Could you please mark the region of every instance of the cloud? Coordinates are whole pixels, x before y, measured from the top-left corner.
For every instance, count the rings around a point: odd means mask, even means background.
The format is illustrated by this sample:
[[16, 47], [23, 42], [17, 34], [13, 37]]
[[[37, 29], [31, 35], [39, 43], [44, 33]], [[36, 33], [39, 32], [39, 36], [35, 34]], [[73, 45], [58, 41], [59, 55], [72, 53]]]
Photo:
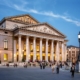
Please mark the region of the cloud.
[[[19, 0], [19, 5], [17, 2], [16, 4], [13, 2], [11, 2], [8, 0], [9, 1], [3, 0], [6, 5], [7, 6], [15, 9], [16, 10], [20, 11], [33, 13], [42, 15], [49, 16], [55, 18], [59, 18], [64, 20], [68, 22], [70, 22], [76, 25], [76, 26], [80, 26], [80, 21], [74, 20], [66, 16], [61, 15], [57, 14], [55, 14], [51, 11], [39, 11], [35, 9], [31, 9], [26, 6], [28, 6], [28, 2], [25, 1], [27, 0]], [[14, 1], [15, 1], [16, 0], [14, 0]]]
[[80, 22], [66, 17], [67, 16], [58, 15], [60, 14], [55, 14], [52, 12], [41, 12], [40, 10], [40, 12], [36, 10], [32, 9], [29, 9], [29, 10], [16, 5], [14, 6], [16, 10], [27, 12], [29, 12], [42, 15], [48, 16], [56, 18], [60, 18], [68, 22], [70, 22], [78, 26], [80, 26]]

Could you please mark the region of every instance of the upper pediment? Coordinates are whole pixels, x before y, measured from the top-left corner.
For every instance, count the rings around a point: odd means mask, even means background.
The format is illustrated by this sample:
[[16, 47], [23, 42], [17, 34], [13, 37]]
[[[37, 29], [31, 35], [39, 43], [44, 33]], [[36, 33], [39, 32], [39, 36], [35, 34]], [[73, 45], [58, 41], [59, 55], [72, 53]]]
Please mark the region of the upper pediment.
[[5, 19], [8, 20], [15, 22], [27, 24], [35, 24], [40, 23], [38, 21], [31, 16], [29, 15], [17, 15], [19, 16], [14, 16], [5, 18], [1, 21], [2, 23]]
[[40, 32], [50, 34], [58, 36], [66, 37], [64, 35], [49, 25], [50, 24], [44, 23], [46, 24], [32, 25], [34, 26], [23, 27], [23, 29], [27, 29], [28, 30]]

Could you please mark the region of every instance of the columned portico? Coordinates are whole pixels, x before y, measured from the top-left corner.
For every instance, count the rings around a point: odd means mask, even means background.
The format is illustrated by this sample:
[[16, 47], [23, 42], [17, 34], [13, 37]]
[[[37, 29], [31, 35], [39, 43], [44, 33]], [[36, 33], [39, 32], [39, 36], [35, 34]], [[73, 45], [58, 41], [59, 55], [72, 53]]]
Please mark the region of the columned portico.
[[[48, 62], [49, 61], [65, 61], [66, 55], [65, 56], [66, 49], [64, 45], [64, 39], [62, 38], [61, 40], [60, 37], [53, 38], [48, 36], [47, 36], [45, 33], [46, 37], [42, 35], [44, 34], [39, 35], [39, 32], [38, 34], [30, 32], [29, 31], [30, 35], [27, 34], [29, 33], [24, 33], [25, 31], [23, 33], [25, 34], [20, 33], [16, 36], [14, 37], [16, 37], [16, 41], [18, 41], [18, 49], [15, 49], [16, 47], [15, 48], [16, 44], [15, 40], [14, 42], [14, 53], [17, 53], [18, 57], [17, 61], [21, 62], [23, 60], [27, 62], [30, 61], [39, 61], [37, 60], [42, 61], [44, 60]], [[26, 55], [22, 58], [22, 54], [23, 52], [21, 51], [24, 51], [24, 55]], [[26, 48], [22, 48], [22, 46], [24, 47]], [[25, 59], [22, 59], [24, 58], [25, 56]]]
[[[24, 50], [25, 52], [26, 62], [30, 61], [29, 60], [33, 61], [40, 60], [40, 61], [44, 60], [48, 62], [49, 61], [54, 61], [54, 59], [57, 61], [66, 61], [66, 52], [67, 54], [66, 50], [66, 46], [64, 46], [64, 43], [60, 41], [56, 40], [51, 40], [40, 38], [27, 36], [23, 36], [25, 37], [25, 40], [21, 38], [23, 38], [20, 34], [18, 37], [18, 61], [16, 55], [17, 51], [16, 52], [17, 48], [16, 46], [17, 44], [17, 40], [14, 40], [14, 62], [19, 61], [20, 63], [22, 60], [22, 58], [25, 58], [21, 56], [25, 55], [23, 53]], [[31, 44], [32, 47], [30, 51], [30, 42]], [[24, 48], [21, 46], [24, 46], [25, 45], [25, 51]], [[32, 42], [29, 41], [31, 40]], [[22, 44], [23, 43], [24, 43], [26, 44]], [[38, 50], [37, 48], [38, 46]], [[31, 54], [30, 52], [31, 50]], [[22, 41], [23, 40], [25, 41]]]
[[[23, 41], [22, 40], [24, 39], [20, 39], [23, 37], [20, 35], [18, 37], [18, 61], [20, 62], [21, 62], [23, 57], [22, 58], [23, 54], [24, 56], [23, 51], [27, 51], [25, 52], [26, 62], [28, 62], [30, 60], [34, 61], [39, 60], [41, 61], [44, 60], [48, 62], [49, 61], [54, 61], [54, 57], [56, 61], [66, 61], [66, 55], [67, 57], [66, 53], [67, 54], [66, 50], [66, 46], [64, 46], [64, 43], [60, 41], [44, 39], [44, 41], [42, 38], [38, 38], [38, 39], [35, 37], [31, 38], [30, 36], [25, 36], [26, 38], [25, 39], [27, 40]], [[14, 40], [14, 62], [16, 62], [17, 60], [16, 56], [17, 50], [16, 52], [17, 48], [16, 46], [17, 44], [17, 40]], [[31, 44], [32, 43], [31, 45], [33, 46], [33, 53], [32, 51], [30, 55], [30, 39], [32, 40]], [[25, 49], [21, 47], [25, 45], [21, 43], [24, 42], [26, 46], [25, 47], [26, 50], [23, 50]], [[42, 46], [44, 48], [44, 50], [42, 50]], [[37, 50], [37, 46], [38, 44], [38, 48]], [[33, 56], [33, 58], [30, 57]], [[43, 46], [41, 45], [45, 45]], [[38, 53], [37, 51], [38, 49]]]

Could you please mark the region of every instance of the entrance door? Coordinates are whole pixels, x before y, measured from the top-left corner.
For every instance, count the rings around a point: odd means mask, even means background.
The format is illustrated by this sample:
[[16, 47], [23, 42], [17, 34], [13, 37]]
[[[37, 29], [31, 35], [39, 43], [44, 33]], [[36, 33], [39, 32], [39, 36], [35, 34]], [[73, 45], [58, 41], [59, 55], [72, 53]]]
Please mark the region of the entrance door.
[[24, 55], [24, 61], [26, 61], [26, 55]]
[[19, 56], [17, 54], [17, 61], [18, 63], [18, 58]]
[[27, 61], [26, 60], [26, 55], [23, 54], [22, 61], [23, 62]]
[[55, 55], [54, 57], [54, 61], [57, 61], [55, 59]]
[[40, 60], [40, 56], [38, 54], [36, 57], [37, 62], [38, 61]]
[[48, 61], [50, 61], [50, 56], [48, 56]]
[[42, 60], [45, 60], [45, 56], [42, 56]]
[[62, 56], [60, 56], [60, 61], [62, 61]]
[[36, 60], [38, 61], [38, 56], [36, 56]]
[[32, 63], [33, 59], [33, 55], [30, 56], [30, 60]]

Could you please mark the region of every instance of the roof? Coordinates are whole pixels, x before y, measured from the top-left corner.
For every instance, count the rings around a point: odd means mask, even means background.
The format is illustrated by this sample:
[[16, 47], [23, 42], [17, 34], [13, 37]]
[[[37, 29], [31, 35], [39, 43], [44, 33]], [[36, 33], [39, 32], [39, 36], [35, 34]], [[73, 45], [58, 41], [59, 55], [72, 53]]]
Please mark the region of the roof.
[[66, 47], [68, 48], [72, 48], [70, 47], [79, 48], [79, 47], [73, 45], [69, 45], [69, 46]]

